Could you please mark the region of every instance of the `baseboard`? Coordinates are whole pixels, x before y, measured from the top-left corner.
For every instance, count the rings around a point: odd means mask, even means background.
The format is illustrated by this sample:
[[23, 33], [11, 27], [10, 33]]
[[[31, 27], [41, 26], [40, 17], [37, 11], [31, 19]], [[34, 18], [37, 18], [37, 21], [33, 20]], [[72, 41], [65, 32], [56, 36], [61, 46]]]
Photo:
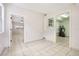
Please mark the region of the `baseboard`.
[[23, 43], [30, 43], [35, 41], [44, 40], [42, 39], [39, 39], [35, 40], [31, 40]]

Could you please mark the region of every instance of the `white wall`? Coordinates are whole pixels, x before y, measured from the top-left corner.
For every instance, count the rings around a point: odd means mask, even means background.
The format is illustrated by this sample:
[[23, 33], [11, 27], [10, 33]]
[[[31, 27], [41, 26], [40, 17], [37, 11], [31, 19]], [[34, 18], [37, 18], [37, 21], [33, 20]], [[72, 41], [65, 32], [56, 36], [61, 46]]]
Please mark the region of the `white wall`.
[[[12, 5], [8, 5], [10, 6], [7, 6], [7, 16], [8, 14], [7, 18], [8, 16], [9, 22], [12, 20], [9, 19], [12, 14], [15, 15], [21, 16], [24, 17], [24, 42], [35, 41], [33, 40], [38, 40], [42, 39], [43, 34], [42, 36], [43, 32], [43, 14], [31, 11], [29, 11], [25, 9], [20, 8]], [[10, 27], [11, 23], [7, 24], [9, 25], [10, 28], [11, 26]], [[10, 34], [10, 33], [9, 32], [9, 34]]]
[[4, 17], [5, 17], [4, 20], [4, 32], [2, 33], [0, 33], [0, 49], [5, 48], [3, 47], [8, 47], [9, 45], [9, 36], [8, 27], [7, 23], [8, 25], [8, 21], [6, 21], [6, 8], [4, 4], [5, 11], [4, 9], [5, 14]]
[[[8, 27], [6, 19], [6, 15], [5, 17], [6, 13], [6, 11], [5, 9], [4, 11], [5, 13], [4, 18], [5, 16], [4, 21], [4, 32], [2, 33], [0, 33], [0, 54], [1, 54], [4, 48], [4, 47], [8, 47], [9, 45], [9, 36]], [[4, 7], [6, 9], [5, 4]]]
[[71, 18], [70, 16], [71, 24], [71, 33], [70, 46], [72, 48], [79, 49], [79, 5], [78, 7], [76, 6], [72, 6], [71, 13]]

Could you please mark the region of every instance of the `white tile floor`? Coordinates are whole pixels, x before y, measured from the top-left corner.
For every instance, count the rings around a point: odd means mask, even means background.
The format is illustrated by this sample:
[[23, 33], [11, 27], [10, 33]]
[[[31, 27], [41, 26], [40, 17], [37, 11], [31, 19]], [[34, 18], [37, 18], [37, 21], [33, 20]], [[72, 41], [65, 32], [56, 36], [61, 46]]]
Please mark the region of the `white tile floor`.
[[[56, 42], [58, 43], [55, 43], [48, 41], [44, 39], [31, 42], [27, 43], [24, 44], [23, 42], [23, 38], [21, 37], [24, 37], [20, 34], [14, 34], [13, 37], [12, 46], [10, 48], [6, 48], [3, 54], [1, 55], [8, 56], [79, 56], [79, 51], [68, 48], [68, 42], [65, 42], [69, 40], [66, 40], [66, 37], [65, 40], [63, 42], [62, 44], [62, 39], [63, 39], [65, 38], [58, 37], [57, 40], [58, 38], [61, 39]], [[61, 40], [61, 41], [60, 42], [60, 40]]]

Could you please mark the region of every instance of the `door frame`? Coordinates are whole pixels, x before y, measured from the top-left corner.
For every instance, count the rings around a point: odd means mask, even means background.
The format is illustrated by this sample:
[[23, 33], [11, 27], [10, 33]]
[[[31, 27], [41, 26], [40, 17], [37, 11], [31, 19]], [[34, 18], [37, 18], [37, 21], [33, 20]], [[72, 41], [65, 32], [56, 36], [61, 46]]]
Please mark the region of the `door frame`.
[[[9, 48], [11, 46], [12, 42], [12, 26], [13, 28], [12, 20], [12, 16], [17, 14], [10, 14], [9, 17]], [[24, 41], [24, 27], [23, 29], [23, 43]], [[24, 17], [22, 16], [19, 17], [23, 17], [23, 28], [24, 26]]]

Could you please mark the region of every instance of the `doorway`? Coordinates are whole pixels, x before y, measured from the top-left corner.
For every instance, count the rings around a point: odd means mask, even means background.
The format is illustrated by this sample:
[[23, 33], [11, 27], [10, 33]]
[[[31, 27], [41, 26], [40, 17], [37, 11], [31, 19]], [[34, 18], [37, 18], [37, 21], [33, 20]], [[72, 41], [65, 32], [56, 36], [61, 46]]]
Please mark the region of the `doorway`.
[[56, 43], [57, 43], [64, 46], [69, 47], [69, 35], [70, 37], [69, 32], [70, 34], [69, 29], [69, 22], [70, 24], [69, 19], [69, 13], [65, 13], [58, 15], [56, 18]]
[[11, 19], [12, 27], [11, 33], [12, 39], [11, 37], [11, 42], [10, 42], [12, 47], [17, 48], [15, 47], [20, 47], [24, 42], [24, 18], [20, 16], [16, 15], [11, 15]]

